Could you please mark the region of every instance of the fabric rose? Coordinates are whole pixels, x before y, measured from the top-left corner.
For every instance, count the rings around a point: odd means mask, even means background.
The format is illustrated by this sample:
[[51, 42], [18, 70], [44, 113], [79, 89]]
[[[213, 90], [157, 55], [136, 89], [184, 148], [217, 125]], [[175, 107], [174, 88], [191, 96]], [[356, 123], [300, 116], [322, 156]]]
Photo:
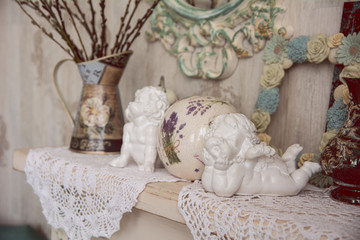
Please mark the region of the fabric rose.
[[345, 87], [342, 92], [343, 103], [346, 105], [349, 103], [351, 98], [350, 95], [348, 87]]
[[299, 168], [303, 166], [303, 165], [306, 161], [310, 161], [311, 162], [314, 157], [314, 153], [305, 153], [303, 154], [302, 154], [297, 164]]
[[265, 142], [269, 147], [271, 140], [271, 136], [267, 135], [269, 134], [264, 133], [260, 133], [257, 135], [259, 139], [263, 142]]
[[347, 89], [346, 85], [343, 84], [339, 85], [339, 86], [335, 88], [333, 96], [334, 96], [334, 100], [336, 101], [341, 99], [342, 97], [343, 99], [343, 92], [346, 87]]
[[345, 104], [340, 100], [336, 100], [330, 108], [328, 109], [326, 121], [327, 121], [327, 129], [331, 130], [332, 129], [340, 129], [344, 124], [347, 118], [347, 109]]
[[279, 88], [277, 87], [269, 89], [262, 89], [258, 97], [257, 103], [256, 103], [255, 107], [256, 109], [260, 109], [265, 112], [269, 112], [270, 115], [274, 113], [275, 113], [276, 110], [279, 102], [280, 101], [280, 97]]
[[93, 126], [101, 127], [105, 127], [109, 120], [110, 114], [110, 107], [106, 105], [103, 105], [102, 99], [95, 97], [91, 98], [88, 98], [84, 103], [81, 108], [80, 113], [81, 116], [85, 125], [89, 127], [95, 127]]
[[308, 36], [300, 36], [291, 40], [288, 45], [288, 58], [292, 60], [293, 62], [298, 63], [302, 63], [306, 61], [307, 48], [307, 44], [310, 40], [310, 37]]
[[360, 76], [360, 64], [356, 64], [354, 65], [346, 66], [342, 71], [339, 76], [340, 81], [345, 84], [343, 78], [359, 78]]
[[275, 87], [279, 86], [285, 74], [285, 72], [283, 69], [281, 64], [270, 64], [264, 66], [260, 81], [261, 86], [266, 89], [274, 88]]
[[337, 51], [336, 54], [337, 61], [341, 64], [346, 65], [350, 65], [358, 63], [359, 65], [360, 61], [360, 33], [352, 33], [354, 34], [350, 34], [343, 39], [342, 42]]
[[288, 69], [293, 65], [293, 61], [290, 59], [286, 57], [283, 59], [282, 65], [283, 69]]
[[287, 49], [288, 41], [285, 39], [280, 35], [274, 35], [268, 42], [267, 40], [266, 46], [264, 50], [264, 54], [263, 58], [266, 64], [277, 63], [282, 63], [284, 58], [287, 56]]
[[264, 112], [260, 110], [262, 109], [256, 109], [252, 115], [251, 117], [251, 121], [253, 122], [257, 129], [258, 134], [259, 133], [264, 133], [270, 123], [271, 120], [270, 115], [268, 112]]
[[338, 48], [334, 48], [330, 49], [330, 50], [328, 58], [329, 62], [333, 64], [339, 64], [339, 63], [336, 58], [336, 55]]
[[322, 153], [325, 147], [329, 142], [330, 140], [336, 136], [338, 131], [335, 129], [333, 129], [329, 131], [322, 134], [322, 137], [319, 148], [319, 151]]
[[334, 97], [335, 101], [342, 99], [343, 99], [343, 102], [346, 106], [350, 101], [350, 95], [349, 90], [347, 86], [343, 84], [340, 84], [334, 91]]
[[319, 63], [323, 61], [328, 57], [330, 50], [330, 49], [327, 44], [327, 35], [325, 34], [320, 34], [313, 36], [307, 44], [307, 60], [310, 62], [315, 63]]
[[344, 34], [342, 33], [338, 33], [332, 36], [328, 37], [327, 41], [327, 45], [331, 48], [334, 48], [339, 46], [339, 44], [340, 46], [344, 37]]

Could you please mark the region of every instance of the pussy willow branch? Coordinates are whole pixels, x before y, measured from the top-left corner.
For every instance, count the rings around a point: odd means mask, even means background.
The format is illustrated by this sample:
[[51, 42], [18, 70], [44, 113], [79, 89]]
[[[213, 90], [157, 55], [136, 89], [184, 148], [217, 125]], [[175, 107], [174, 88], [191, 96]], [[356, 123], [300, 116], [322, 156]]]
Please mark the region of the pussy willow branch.
[[105, 16], [105, 0], [101, 0], [99, 4], [100, 5], [101, 13], [100, 11], [101, 19], [101, 29], [100, 40], [101, 42], [97, 57], [105, 56], [107, 54], [107, 50], [108, 44], [106, 41], [106, 28], [107, 30], [106, 24], [107, 20]]
[[90, 17], [91, 15], [90, 24], [86, 19], [86, 15], [82, 10], [79, 5], [78, 0], [72, 0], [73, 4], [75, 7], [78, 13], [81, 17], [79, 17], [76, 13], [72, 12], [73, 17], [78, 20], [88, 34], [91, 40], [91, 52], [90, 59], [94, 59], [95, 58], [96, 48], [98, 42], [98, 38], [96, 30], [96, 24], [95, 20], [96, 12], [92, 3], [92, 0], [88, 0], [87, 3], [89, 5], [90, 11]]
[[67, 4], [64, 0], [62, 0], [63, 4], [64, 5], [60, 7], [68, 12], [69, 17], [70, 17], [78, 36], [78, 38], [85, 54], [86, 59], [90, 59], [87, 54], [86, 48], [85, 48], [79, 33], [79, 31], [76, 24], [74, 19], [75, 19], [82, 25], [85, 30], [89, 35], [92, 40], [92, 34], [88, 24], [86, 20], [85, 14], [81, 11], [81, 9], [75, 6], [78, 6], [76, 0], [73, 0], [74, 4], [75, 8], [76, 7], [77, 13], [76, 13], [70, 9]]
[[92, 58], [95, 58], [96, 47], [98, 42], [98, 38], [96, 30], [96, 11], [94, 9], [92, 2], [92, 0], [88, 0], [88, 3], [90, 7], [91, 15], [91, 21], [90, 21], [92, 28], [92, 32], [93, 36], [92, 41], [93, 42], [92, 47]]
[[140, 0], [135, 0], [133, 10], [132, 8], [131, 13], [125, 27], [124, 32], [122, 32], [122, 35], [118, 44], [116, 48], [115, 47], [115, 51], [118, 51], [122, 49], [124, 44], [123, 42], [126, 36], [126, 32], [128, 32], [131, 28], [130, 24], [140, 2]]
[[75, 30], [78, 37], [80, 43], [82, 47], [82, 51], [83, 51], [85, 55], [85, 59], [88, 61], [89, 59], [84, 45], [78, 30], [76, 23], [75, 23], [73, 15], [68, 6], [65, 0], [62, 0], [62, 2], [67, 12], [68, 13]]
[[51, 32], [47, 32], [45, 28], [41, 27], [39, 23], [27, 12], [20, 2], [22, 1], [16, 1], [21, 9], [30, 19], [32, 24], [39, 28], [41, 31], [53, 41], [62, 49], [67, 53], [74, 59], [76, 57], [72, 54], [71, 54], [70, 50], [65, 48], [63, 45], [54, 38], [52, 33]]
[[[80, 62], [100, 57], [106, 56], [109, 44], [106, 37], [107, 25], [107, 19], [105, 15], [105, 0], [100, 0], [99, 5], [99, 14], [98, 16], [91, 0], [87, 1], [90, 12], [88, 21], [84, 10], [80, 6], [78, 0], [50, 0], [14, 0], [20, 7], [23, 12], [30, 18], [31, 22], [73, 58], [76, 62]], [[137, 19], [136, 23], [133, 27], [131, 26], [141, 0], [128, 0], [125, 10], [120, 20], [120, 25], [114, 41], [114, 45], [110, 51], [114, 53], [125, 50], [129, 50], [135, 39], [140, 35], [140, 31], [147, 19], [148, 19], [160, 0], [154, 0], [151, 6], [141, 18]], [[51, 32], [46, 30], [29, 12], [25, 7], [39, 14], [39, 17], [44, 19], [61, 38], [66, 44], [68, 48], [57, 40]], [[78, 26], [83, 27], [89, 36], [91, 41], [91, 53], [89, 56], [80, 33]], [[67, 23], [64, 18], [68, 16], [80, 43], [81, 48], [74, 42], [67, 30]], [[101, 30], [99, 36], [96, 30], [96, 19], [100, 14], [100, 20], [99, 22]]]
[[[50, 17], [50, 21], [51, 19], [53, 20], [53, 24], [52, 26], [56, 29], [57, 29], [60, 35], [67, 44], [73, 53], [75, 58], [75, 61], [79, 62], [83, 59], [81, 55], [81, 53], [78, 49], [68, 33], [67, 33], [64, 21], [62, 17], [62, 14], [60, 9], [58, 0], [55, 1], [55, 5], [52, 4], [52, 1], [43, 0], [39, 0], [44, 10], [48, 12]], [[52, 9], [54, 7], [58, 14], [58, 18], [55, 13]]]
[[[66, 41], [69, 47], [75, 52], [75, 56], [77, 56], [77, 61], [83, 61], [84, 59], [83, 55], [82, 50], [80, 50], [72, 39], [70, 35], [67, 31], [64, 19], [62, 14], [62, 10], [60, 5], [59, 0], [55, 0], [53, 5], [52, 2], [54, 1], [40, 0], [42, 2], [49, 5], [47, 5], [49, 13], [56, 19], [59, 24], [59, 30], [60, 28], [62, 38]], [[59, 20], [58, 21], [55, 14], [52, 10], [52, 7], [54, 7], [58, 16]]]
[[[35, 11], [40, 12], [43, 17], [48, 21], [53, 28], [61, 37], [66, 43], [70, 49], [73, 54], [73, 59], [77, 62], [85, 61], [84, 60], [81, 53], [76, 45], [72, 40], [70, 36], [67, 32], [66, 30], [64, 20], [63, 22], [61, 11], [58, 5], [53, 5], [51, 1], [47, 3], [47, 0], [40, 0], [41, 5], [40, 7], [40, 4], [35, 4], [39, 2], [37, 2], [33, 3], [32, 1], [19, 1], [26, 4], [27, 3], [31, 3]], [[59, 14], [59, 20], [58, 18], [52, 9], [54, 7]], [[42, 11], [41, 6], [45, 11], [50, 15], [47, 15]], [[59, 2], [55, 2], [55, 4], [57, 3]], [[58, 9], [55, 8], [58, 7]]]
[[150, 17], [153, 12], [155, 7], [156, 7], [160, 0], [154, 0], [154, 1], [152, 5], [146, 12], [142, 18], [138, 19], [136, 26], [127, 34], [126, 40], [124, 45], [122, 47], [121, 45], [120, 51], [127, 50], [125, 51], [129, 50], [131, 46], [137, 37], [140, 35], [140, 31], [143, 26], [149, 17]]
[[118, 31], [116, 35], [113, 48], [112, 47], [111, 52], [112, 54], [115, 53], [117, 47], [119, 43], [119, 39], [122, 33], [122, 31], [125, 25], [125, 20], [126, 18], [129, 13], [129, 9], [131, 1], [128, 1], [125, 11], [123, 15], [122, 17], [121, 15], [120, 21], [121, 23]]

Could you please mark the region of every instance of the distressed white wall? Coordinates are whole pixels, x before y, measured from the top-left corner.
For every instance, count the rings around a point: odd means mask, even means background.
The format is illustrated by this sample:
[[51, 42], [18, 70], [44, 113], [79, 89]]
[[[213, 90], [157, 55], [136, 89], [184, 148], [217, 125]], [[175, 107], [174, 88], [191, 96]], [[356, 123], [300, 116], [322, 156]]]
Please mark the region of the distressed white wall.
[[[13, 150], [19, 148], [68, 145], [72, 129], [57, 97], [51, 82], [52, 69], [59, 60], [68, 56], [31, 24], [13, 1], [0, 1], [0, 150], [0, 224], [28, 224], [41, 229], [49, 237], [49, 229], [42, 214], [39, 201], [26, 181], [25, 174], [12, 170], [11, 159]], [[194, 95], [210, 95], [227, 99], [237, 107], [239, 111], [250, 117], [259, 89], [259, 81], [262, 68], [262, 52], [252, 58], [241, 60], [235, 72], [230, 78], [220, 81], [210, 81], [186, 78], [178, 69], [176, 59], [172, 57], [164, 50], [159, 42], [148, 43], [142, 34], [133, 47], [134, 54], [120, 83], [123, 105], [126, 106], [133, 98], [134, 93], [137, 89], [147, 85], [157, 85], [161, 75], [165, 76], [167, 88], [175, 89], [180, 99]], [[270, 133], [273, 138], [272, 143], [279, 147], [285, 148], [294, 143], [300, 143], [308, 153], [316, 150], [325, 127], [325, 120], [332, 76], [333, 66], [326, 63], [317, 65], [305, 64], [292, 67], [287, 73], [281, 88], [281, 102], [270, 127]], [[294, 26], [295, 36], [321, 33], [332, 34], [339, 32], [342, 12], [343, 0], [281, 0], [280, 4], [286, 8], [286, 13], [277, 18], [280, 24]], [[81, 85], [77, 68], [70, 63], [65, 65], [61, 77], [64, 79], [61, 86], [70, 105], [75, 112]], [[116, 25], [119, 20], [117, 13], [123, 1], [108, 1], [108, 22]], [[146, 25], [144, 31], [150, 26]]]

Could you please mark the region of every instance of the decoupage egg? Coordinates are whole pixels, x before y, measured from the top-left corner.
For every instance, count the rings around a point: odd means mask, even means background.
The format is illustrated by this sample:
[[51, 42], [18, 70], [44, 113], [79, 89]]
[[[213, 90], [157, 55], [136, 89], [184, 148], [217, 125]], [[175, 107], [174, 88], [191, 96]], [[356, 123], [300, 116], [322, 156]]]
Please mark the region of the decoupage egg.
[[204, 137], [212, 120], [219, 115], [227, 113], [233, 113], [237, 112], [234, 106], [225, 101], [212, 97], [207, 96], [205, 97], [196, 96], [190, 98], [184, 99], [175, 103], [167, 109], [162, 123], [159, 128], [159, 135], [157, 147], [158, 154], [166, 169], [172, 174], [177, 177], [189, 180], [194, 180], [201, 179], [204, 167], [202, 152], [205, 144]]

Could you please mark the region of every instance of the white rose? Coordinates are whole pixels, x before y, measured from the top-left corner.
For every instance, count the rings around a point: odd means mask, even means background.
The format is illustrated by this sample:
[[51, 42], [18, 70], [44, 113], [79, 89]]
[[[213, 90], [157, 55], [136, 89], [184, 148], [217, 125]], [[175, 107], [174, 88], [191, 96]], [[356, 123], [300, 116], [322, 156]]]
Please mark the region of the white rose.
[[251, 121], [253, 122], [257, 129], [258, 134], [259, 133], [264, 133], [271, 121], [271, 118], [269, 113], [268, 112], [264, 112], [259, 109], [256, 109], [252, 115], [251, 117]]
[[342, 33], [338, 33], [334, 35], [329, 37], [327, 40], [327, 43], [330, 48], [334, 48], [339, 46], [339, 44], [340, 46], [344, 37], [344, 34]]
[[276, 87], [280, 84], [285, 74], [285, 72], [281, 64], [275, 63], [277, 64], [272, 64], [266, 65], [264, 66], [260, 81], [261, 86], [266, 89], [268, 89]]
[[307, 44], [307, 61], [315, 63], [319, 63], [323, 61], [328, 57], [330, 50], [330, 49], [327, 44], [327, 35], [325, 34], [319, 34], [314, 36], [313, 36]]

